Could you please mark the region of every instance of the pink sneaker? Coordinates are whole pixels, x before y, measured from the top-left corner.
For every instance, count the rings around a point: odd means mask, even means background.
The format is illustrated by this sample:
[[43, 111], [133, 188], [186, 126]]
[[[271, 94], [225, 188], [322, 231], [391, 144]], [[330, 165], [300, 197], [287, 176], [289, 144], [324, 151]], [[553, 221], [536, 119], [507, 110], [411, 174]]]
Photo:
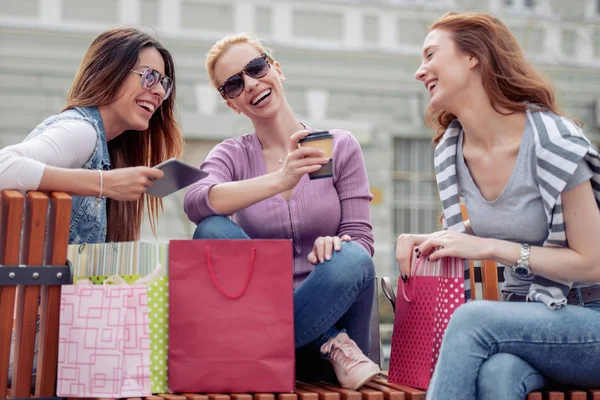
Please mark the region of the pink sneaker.
[[380, 368], [366, 356], [362, 352], [354, 341], [350, 339], [346, 333], [341, 333], [324, 343], [320, 350], [322, 354], [327, 354], [332, 364], [340, 385], [345, 388], [355, 390], [359, 388], [381, 372]]

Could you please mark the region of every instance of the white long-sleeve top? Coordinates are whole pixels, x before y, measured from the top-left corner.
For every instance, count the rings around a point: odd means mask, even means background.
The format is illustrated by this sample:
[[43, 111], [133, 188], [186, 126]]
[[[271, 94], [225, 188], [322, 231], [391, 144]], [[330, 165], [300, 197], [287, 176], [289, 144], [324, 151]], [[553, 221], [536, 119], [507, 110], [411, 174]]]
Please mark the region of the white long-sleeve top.
[[91, 156], [95, 147], [97, 139], [97, 132], [91, 124], [85, 121], [77, 120], [58, 121], [46, 129], [44, 133], [17, 144], [6, 147], [0, 150], [0, 191], [6, 189], [14, 189], [23, 192], [38, 189], [46, 165], [64, 168], [82, 168]]

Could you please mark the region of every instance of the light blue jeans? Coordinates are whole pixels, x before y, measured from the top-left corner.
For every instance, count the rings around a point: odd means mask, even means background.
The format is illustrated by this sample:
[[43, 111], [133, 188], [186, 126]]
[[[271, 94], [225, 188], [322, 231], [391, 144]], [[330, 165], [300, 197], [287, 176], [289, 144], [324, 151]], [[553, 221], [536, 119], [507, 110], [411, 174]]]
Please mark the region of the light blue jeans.
[[600, 386], [600, 302], [590, 303], [583, 306], [568, 305], [558, 310], [550, 310], [542, 303], [504, 302], [477, 300], [459, 307], [452, 317], [445, 333], [439, 357], [427, 395], [427, 399], [498, 400], [525, 399], [529, 392], [540, 389], [550, 382], [581, 387]]
[[[348, 336], [355, 341], [364, 354], [368, 354], [370, 346], [370, 318], [374, 293], [374, 266], [372, 258], [365, 248], [354, 242], [343, 242], [341, 250], [333, 252], [332, 258], [317, 266], [294, 292], [294, 307], [295, 341], [298, 362], [299, 376], [314, 379], [329, 379], [331, 374], [329, 362], [324, 363], [320, 356], [320, 346], [330, 338], [343, 331], [347, 332]], [[248, 235], [230, 219], [220, 216], [211, 216], [200, 222], [193, 235], [193, 239], [250, 239]]]

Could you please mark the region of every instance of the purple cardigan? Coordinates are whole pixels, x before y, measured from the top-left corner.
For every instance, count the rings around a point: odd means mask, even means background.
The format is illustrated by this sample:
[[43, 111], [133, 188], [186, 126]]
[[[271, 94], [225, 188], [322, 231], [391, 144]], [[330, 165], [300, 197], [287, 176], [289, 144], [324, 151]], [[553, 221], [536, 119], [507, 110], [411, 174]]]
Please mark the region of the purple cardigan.
[[[303, 176], [294, 190], [289, 203], [280, 195], [275, 195], [238, 212], [233, 215], [233, 219], [252, 239], [292, 239], [294, 252], [294, 289], [316, 268], [306, 260], [318, 236], [340, 236], [347, 234], [355, 241], [363, 246], [372, 256], [374, 252], [374, 240], [370, 218], [369, 202], [372, 200], [364, 161], [359, 143], [350, 132], [342, 130], [330, 130], [333, 136], [334, 177], [312, 180], [307, 175]], [[266, 167], [259, 140], [255, 132], [236, 138], [228, 139], [215, 146], [201, 165], [202, 169], [209, 173], [208, 177], [195, 183], [187, 193], [184, 200], [184, 210], [192, 222], [198, 223], [208, 216], [219, 214], [209, 205], [208, 196], [210, 188], [216, 184], [233, 181], [245, 180], [266, 174]]]

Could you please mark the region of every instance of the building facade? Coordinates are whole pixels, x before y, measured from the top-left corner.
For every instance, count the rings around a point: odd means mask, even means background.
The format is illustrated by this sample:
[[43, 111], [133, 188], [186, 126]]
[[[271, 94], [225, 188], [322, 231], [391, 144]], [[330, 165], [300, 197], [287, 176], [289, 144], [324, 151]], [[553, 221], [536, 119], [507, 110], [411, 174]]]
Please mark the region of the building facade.
[[[414, 79], [428, 25], [447, 11], [481, 10], [491, 12], [505, 21], [517, 37], [528, 57], [556, 86], [562, 111], [585, 122], [585, 132], [595, 143], [600, 143], [600, 0], [297, 0], [0, 0], [0, 147], [21, 141], [35, 125], [64, 106], [66, 95], [81, 58], [93, 38], [102, 31], [117, 26], [132, 25], [153, 31], [174, 55], [178, 81], [177, 108], [186, 139], [184, 160], [197, 166], [218, 141], [253, 130], [247, 120], [230, 111], [209, 83], [204, 65], [205, 53], [216, 40], [232, 32], [253, 31], [271, 44], [287, 78], [285, 85], [289, 102], [302, 121], [315, 128], [340, 128], [352, 131], [363, 148], [374, 199], [371, 207], [376, 243], [375, 260], [379, 274], [395, 275], [394, 254], [395, 238], [402, 232], [426, 233], [437, 229], [440, 210], [433, 171], [432, 131], [423, 125], [423, 117], [429, 98], [422, 84]], [[157, 239], [145, 223], [142, 238], [148, 240], [191, 237], [194, 227], [187, 219], [181, 208], [184, 190], [165, 199], [165, 216], [159, 220]]]

